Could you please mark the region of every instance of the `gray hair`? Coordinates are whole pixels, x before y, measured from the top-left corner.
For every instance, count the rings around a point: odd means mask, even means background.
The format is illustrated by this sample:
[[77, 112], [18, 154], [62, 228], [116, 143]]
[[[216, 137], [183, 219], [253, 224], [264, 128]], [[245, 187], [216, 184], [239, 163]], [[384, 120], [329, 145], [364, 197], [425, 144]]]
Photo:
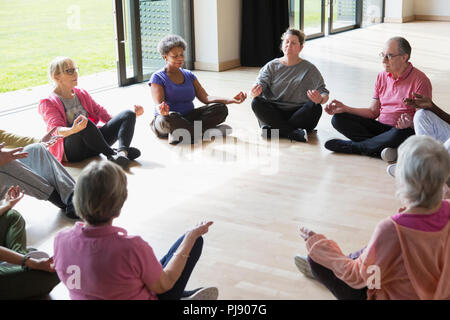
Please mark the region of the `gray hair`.
[[75, 187], [74, 196], [73, 201], [77, 215], [87, 222], [91, 225], [98, 225], [109, 222], [113, 218], [118, 216], [127, 197], [127, 179], [121, 167], [109, 161], [104, 160], [102, 161], [96, 161], [92, 162], [82, 170]]
[[54, 84], [54, 76], [57, 75], [61, 74], [65, 70], [69, 63], [70, 62], [74, 63], [72, 59], [68, 57], [62, 56], [58, 56], [52, 60], [48, 69], [48, 75], [50, 83]]
[[396, 171], [397, 195], [402, 201], [411, 206], [418, 207], [431, 208], [439, 203], [443, 197], [443, 188], [450, 174], [450, 157], [446, 149], [438, 142], [432, 138], [427, 136], [410, 136], [399, 148], [399, 154]]
[[163, 56], [167, 55], [173, 48], [178, 47], [183, 48], [181, 49], [186, 50], [187, 44], [185, 40], [180, 36], [176, 35], [168, 35], [159, 41], [157, 48], [158, 52]]
[[410, 59], [411, 55], [412, 49], [409, 43], [405, 38], [401, 37], [393, 37], [388, 40], [390, 41], [396, 41], [398, 45], [399, 51], [399, 53], [403, 55], [405, 54], [409, 55], [408, 56], [407, 62]]

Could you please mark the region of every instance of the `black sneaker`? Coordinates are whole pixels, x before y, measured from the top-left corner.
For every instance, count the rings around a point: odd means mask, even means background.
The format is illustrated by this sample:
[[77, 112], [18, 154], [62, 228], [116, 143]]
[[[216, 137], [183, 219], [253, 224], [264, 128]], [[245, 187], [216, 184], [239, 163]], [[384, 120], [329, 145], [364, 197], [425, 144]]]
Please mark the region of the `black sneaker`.
[[128, 150], [128, 154], [127, 158], [132, 161], [136, 159], [141, 156], [141, 153], [139, 149], [133, 147], [129, 147]]
[[331, 139], [326, 142], [324, 146], [327, 149], [334, 152], [341, 153], [352, 154], [357, 153], [353, 151], [352, 145], [352, 141], [337, 139]]
[[287, 138], [288, 138], [292, 141], [294, 140], [300, 142], [307, 142], [308, 140], [308, 138], [307, 133], [305, 129], [295, 129], [289, 134], [288, 134]]
[[115, 153], [117, 154], [107, 156], [107, 158], [108, 160], [117, 164], [123, 168], [123, 169], [127, 169], [129, 165], [130, 161], [127, 157], [124, 156], [119, 153]]

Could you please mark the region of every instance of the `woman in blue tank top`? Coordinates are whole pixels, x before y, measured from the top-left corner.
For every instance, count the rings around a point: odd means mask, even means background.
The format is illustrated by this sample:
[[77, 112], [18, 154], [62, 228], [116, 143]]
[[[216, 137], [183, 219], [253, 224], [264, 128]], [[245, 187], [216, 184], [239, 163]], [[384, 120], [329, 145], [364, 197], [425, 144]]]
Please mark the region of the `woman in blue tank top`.
[[[165, 67], [153, 74], [149, 82], [152, 96], [155, 106], [155, 116], [150, 125], [154, 133], [160, 138], [169, 137], [169, 143], [176, 144], [182, 141], [192, 143], [199, 138], [209, 136], [206, 131], [217, 127], [219, 133], [223, 134], [232, 128], [225, 125], [218, 126], [224, 122], [228, 114], [228, 109], [226, 105], [234, 103], [239, 104], [246, 100], [247, 95], [241, 91], [233, 98], [218, 97], [209, 95], [192, 72], [182, 68], [185, 59], [184, 54], [186, 43], [179, 35], [168, 35], [158, 43], [158, 50], [166, 62]], [[193, 102], [196, 98], [206, 105], [195, 109]]]

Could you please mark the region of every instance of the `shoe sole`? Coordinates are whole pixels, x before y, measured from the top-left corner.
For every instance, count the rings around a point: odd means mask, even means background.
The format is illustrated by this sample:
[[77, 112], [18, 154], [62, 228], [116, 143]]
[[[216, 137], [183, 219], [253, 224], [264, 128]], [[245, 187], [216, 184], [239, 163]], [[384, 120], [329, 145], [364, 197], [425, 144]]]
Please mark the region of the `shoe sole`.
[[300, 272], [307, 277], [313, 279], [315, 279], [311, 271], [311, 269], [309, 263], [306, 258], [301, 257], [297, 256], [294, 258], [295, 264]]
[[381, 154], [381, 159], [384, 161], [389, 163], [392, 162], [396, 161], [397, 157], [397, 149], [391, 148], [384, 148]]
[[184, 298], [180, 299], [183, 300], [217, 300], [219, 292], [218, 293], [218, 288], [214, 287], [207, 287], [209, 288], [205, 288], [201, 289], [195, 293], [191, 296]]

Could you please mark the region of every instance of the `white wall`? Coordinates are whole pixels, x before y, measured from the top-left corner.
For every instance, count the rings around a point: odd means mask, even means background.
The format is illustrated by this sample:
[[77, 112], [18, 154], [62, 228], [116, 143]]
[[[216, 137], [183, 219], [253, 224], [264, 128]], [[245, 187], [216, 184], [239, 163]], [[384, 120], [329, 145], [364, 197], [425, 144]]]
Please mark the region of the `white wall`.
[[218, 24], [219, 60], [222, 63], [239, 59], [240, 55], [241, 29], [242, 0], [218, 0]]
[[241, 16], [242, 0], [194, 0], [194, 21], [195, 43], [195, 60], [194, 64], [196, 69], [203, 70], [220, 71], [239, 66], [240, 64]]
[[446, 16], [450, 16], [450, 1], [448, 0], [415, 0], [415, 14], [418, 15], [427, 15]]
[[194, 21], [195, 43], [195, 62], [199, 61], [206, 64], [218, 64], [218, 40], [217, 17], [217, 0], [194, 0]]
[[414, 14], [415, 16], [414, 10], [415, 4], [414, 0], [385, 0], [385, 22], [403, 22], [413, 20]]

